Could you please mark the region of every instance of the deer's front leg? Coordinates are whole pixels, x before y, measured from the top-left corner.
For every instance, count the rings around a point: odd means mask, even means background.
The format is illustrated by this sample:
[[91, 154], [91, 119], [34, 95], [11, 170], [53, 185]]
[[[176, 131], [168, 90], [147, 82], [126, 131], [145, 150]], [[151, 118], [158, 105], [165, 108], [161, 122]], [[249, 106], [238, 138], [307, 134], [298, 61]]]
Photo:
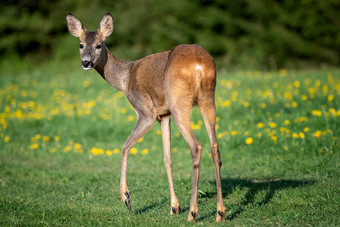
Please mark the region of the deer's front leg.
[[123, 146], [122, 151], [122, 167], [121, 171], [120, 188], [120, 193], [122, 201], [124, 202], [129, 210], [131, 210], [131, 195], [128, 189], [127, 184], [127, 165], [128, 155], [129, 151], [134, 144], [141, 138], [142, 138], [151, 127], [155, 120], [156, 119], [150, 116], [140, 115], [139, 114], [139, 118], [135, 127], [132, 133], [131, 133], [126, 141]]

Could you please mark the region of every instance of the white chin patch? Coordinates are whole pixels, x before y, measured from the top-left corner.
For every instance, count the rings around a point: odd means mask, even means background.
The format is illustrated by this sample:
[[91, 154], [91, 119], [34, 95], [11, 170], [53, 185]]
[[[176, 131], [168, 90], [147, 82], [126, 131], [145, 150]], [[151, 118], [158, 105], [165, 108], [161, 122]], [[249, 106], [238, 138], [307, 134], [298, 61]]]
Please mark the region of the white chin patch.
[[84, 67], [82, 66], [83, 69], [87, 71], [93, 68], [91, 67]]

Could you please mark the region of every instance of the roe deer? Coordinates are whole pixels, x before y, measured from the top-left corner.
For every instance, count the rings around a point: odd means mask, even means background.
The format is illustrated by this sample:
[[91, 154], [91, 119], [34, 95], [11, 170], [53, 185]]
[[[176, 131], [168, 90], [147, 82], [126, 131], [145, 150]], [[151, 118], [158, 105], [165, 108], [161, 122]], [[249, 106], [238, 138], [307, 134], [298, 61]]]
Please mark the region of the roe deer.
[[122, 148], [122, 161], [120, 185], [120, 194], [127, 207], [131, 211], [131, 196], [127, 186], [127, 163], [129, 150], [136, 142], [146, 134], [156, 120], [160, 122], [161, 126], [164, 155], [164, 163], [168, 178], [171, 200], [170, 214], [179, 213], [180, 207], [174, 189], [172, 176], [170, 142], [170, 115], [172, 115], [176, 125], [189, 147], [191, 152], [193, 167], [193, 179], [191, 199], [188, 217], [188, 221], [196, 221], [198, 212], [197, 199], [201, 152], [202, 147], [196, 138], [191, 128], [190, 115], [193, 106], [198, 105], [208, 132], [211, 145], [211, 152], [215, 168], [217, 192], [217, 208], [216, 221], [225, 221], [225, 207], [223, 203], [222, 196], [220, 169], [222, 165], [215, 132], [216, 112], [214, 99], [216, 82], [216, 67], [213, 59], [200, 45], [178, 45], [171, 50], [150, 55], [138, 60], [130, 62], [121, 60], [112, 55], [105, 45], [106, 38], [113, 32], [114, 27], [112, 15], [107, 13], [103, 18], [97, 31], [93, 32], [87, 31], [80, 21], [70, 13], [66, 17], [68, 29], [71, 34], [80, 39], [80, 53], [83, 69], [88, 70], [93, 68], [112, 86], [123, 92], [138, 114], [138, 120], [134, 129], [127, 139]]

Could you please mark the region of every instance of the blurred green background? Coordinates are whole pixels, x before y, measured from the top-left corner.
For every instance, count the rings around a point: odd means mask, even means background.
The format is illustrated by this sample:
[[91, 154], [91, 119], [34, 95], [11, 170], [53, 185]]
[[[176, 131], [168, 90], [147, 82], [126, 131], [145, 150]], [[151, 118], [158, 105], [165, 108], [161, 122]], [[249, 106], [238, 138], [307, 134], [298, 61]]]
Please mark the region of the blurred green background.
[[317, 0], [288, 0], [282, 1], [260, 0], [200, 0], [196, 1], [186, 0], [159, 1], [155, 0], [119, 0], [115, 1], [111, 0], [88, 1], [74, 0], [40, 1], [18, 0], [11, 1], [6, 0], [0, 2], [0, 62], [1, 70], [8, 71], [24, 70], [42, 63], [51, 62], [58, 64], [78, 58], [78, 40], [68, 33], [65, 20], [66, 13], [71, 12], [79, 18], [88, 30], [96, 30], [102, 17], [106, 12], [110, 12], [115, 20], [115, 31], [108, 40], [108, 47], [115, 56], [127, 60], [134, 60], [149, 54], [167, 50], [178, 44], [185, 43], [196, 43], [207, 49], [215, 58], [219, 69], [233, 70], [244, 69], [276, 70], [281, 68], [332, 67], [339, 67], [340, 39], [340, 1], [336, 0], [321, 1]]

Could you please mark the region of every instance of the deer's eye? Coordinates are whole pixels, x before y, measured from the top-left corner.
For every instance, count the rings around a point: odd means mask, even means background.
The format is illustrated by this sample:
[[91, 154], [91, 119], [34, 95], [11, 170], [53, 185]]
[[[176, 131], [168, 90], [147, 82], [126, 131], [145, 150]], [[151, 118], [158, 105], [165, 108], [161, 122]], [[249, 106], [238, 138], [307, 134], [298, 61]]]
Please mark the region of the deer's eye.
[[101, 49], [102, 47], [100, 44], [96, 46], [96, 49]]
[[81, 48], [79, 49], [81, 49], [85, 48], [84, 47], [83, 43], [82, 45], [81, 43], [79, 47]]

